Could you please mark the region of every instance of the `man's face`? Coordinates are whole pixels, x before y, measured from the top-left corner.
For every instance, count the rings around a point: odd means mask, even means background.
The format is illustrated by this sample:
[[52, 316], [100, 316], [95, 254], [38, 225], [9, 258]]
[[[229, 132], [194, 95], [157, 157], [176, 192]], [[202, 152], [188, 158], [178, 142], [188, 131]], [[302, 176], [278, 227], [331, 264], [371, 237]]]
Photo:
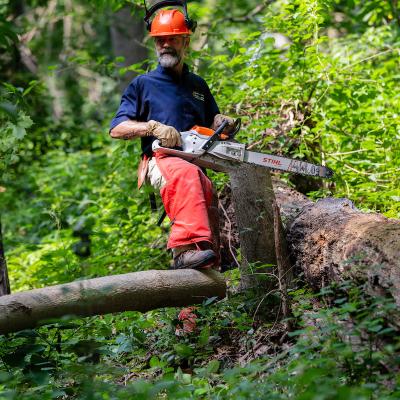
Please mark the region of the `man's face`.
[[165, 68], [173, 68], [179, 64], [183, 59], [185, 51], [189, 44], [190, 39], [186, 36], [180, 35], [171, 35], [169, 36], [165, 36], [155, 37], [155, 45], [158, 59], [161, 66]]

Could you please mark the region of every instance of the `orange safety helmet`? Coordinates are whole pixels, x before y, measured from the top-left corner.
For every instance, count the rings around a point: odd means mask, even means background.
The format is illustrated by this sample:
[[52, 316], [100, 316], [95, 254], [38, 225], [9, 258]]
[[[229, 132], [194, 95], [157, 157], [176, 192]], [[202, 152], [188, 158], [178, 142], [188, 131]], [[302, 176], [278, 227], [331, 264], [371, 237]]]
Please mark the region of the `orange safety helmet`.
[[176, 35], [190, 35], [192, 32], [186, 23], [183, 13], [176, 9], [170, 10], [162, 10], [156, 15], [154, 19], [151, 23], [150, 36], [155, 37], [159, 36]]
[[[146, 14], [144, 18], [147, 28], [151, 36], [155, 37], [159, 36], [176, 35], [189, 35], [195, 31], [197, 24], [197, 22], [190, 18], [188, 14], [186, 0], [161, 0], [149, 9], [147, 9], [145, 1], [144, 3]], [[169, 7], [170, 6], [177, 6], [182, 7], [183, 12], [176, 9], [170, 9], [166, 10], [161, 8]], [[153, 14], [160, 9], [163, 9], [158, 13], [156, 15], [152, 21], [150, 20]]]

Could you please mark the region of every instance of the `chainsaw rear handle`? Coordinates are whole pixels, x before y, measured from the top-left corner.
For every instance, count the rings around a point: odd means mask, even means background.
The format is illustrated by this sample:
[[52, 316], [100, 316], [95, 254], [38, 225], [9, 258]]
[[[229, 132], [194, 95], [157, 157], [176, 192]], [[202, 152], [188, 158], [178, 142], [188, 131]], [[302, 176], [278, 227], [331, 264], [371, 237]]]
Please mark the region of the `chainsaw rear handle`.
[[241, 128], [241, 118], [237, 118], [234, 123], [233, 131], [229, 134], [229, 138], [232, 139], [233, 139], [236, 134], [238, 133]]
[[230, 123], [226, 120], [224, 120], [221, 125], [217, 128], [212, 136], [205, 142], [201, 148], [205, 152], [207, 152], [214, 143], [216, 141], [219, 139], [220, 139], [220, 134], [224, 131], [225, 127]]
[[[205, 152], [207, 152], [214, 143], [219, 139], [227, 125], [229, 124], [227, 120], [224, 120], [214, 133], [204, 144], [201, 148]], [[232, 132], [228, 135], [228, 139], [232, 139], [240, 129], [241, 125], [241, 119], [239, 118], [235, 120]]]

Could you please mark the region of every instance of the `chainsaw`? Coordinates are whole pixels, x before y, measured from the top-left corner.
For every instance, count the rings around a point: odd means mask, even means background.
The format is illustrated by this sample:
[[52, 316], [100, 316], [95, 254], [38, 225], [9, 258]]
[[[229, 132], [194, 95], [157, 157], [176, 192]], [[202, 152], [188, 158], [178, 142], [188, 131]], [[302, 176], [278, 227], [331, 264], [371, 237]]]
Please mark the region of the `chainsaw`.
[[240, 119], [236, 119], [232, 134], [227, 135], [222, 133], [228, 123], [226, 120], [216, 131], [205, 127], [195, 126], [189, 131], [181, 132], [182, 146], [182, 150], [167, 148], [161, 146], [159, 140], [154, 141], [152, 145], [152, 151], [172, 156], [178, 156], [203, 168], [208, 168], [218, 172], [229, 172], [229, 170], [237, 167], [238, 163], [246, 163], [264, 167], [269, 169], [323, 178], [331, 178], [334, 172], [328, 167], [314, 164], [306, 161], [269, 154], [254, 152], [246, 150], [246, 145], [232, 140], [236, 134], [240, 129], [241, 123]]

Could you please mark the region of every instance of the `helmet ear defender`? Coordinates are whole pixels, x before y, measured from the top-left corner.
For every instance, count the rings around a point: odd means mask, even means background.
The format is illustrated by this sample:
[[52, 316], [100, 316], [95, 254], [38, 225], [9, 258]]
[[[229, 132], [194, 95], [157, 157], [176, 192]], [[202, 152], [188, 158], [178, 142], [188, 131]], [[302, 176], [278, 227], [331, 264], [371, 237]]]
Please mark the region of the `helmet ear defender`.
[[144, 20], [145, 21], [147, 30], [151, 33], [151, 28], [152, 22], [150, 19], [155, 12], [162, 8], [170, 6], [178, 6], [182, 7], [184, 16], [185, 24], [188, 29], [193, 33], [194, 33], [197, 26], [197, 21], [190, 18], [188, 14], [186, 0], [164, 0], [158, 3], [147, 9], [145, 0], [144, 1], [144, 5], [146, 13]]

